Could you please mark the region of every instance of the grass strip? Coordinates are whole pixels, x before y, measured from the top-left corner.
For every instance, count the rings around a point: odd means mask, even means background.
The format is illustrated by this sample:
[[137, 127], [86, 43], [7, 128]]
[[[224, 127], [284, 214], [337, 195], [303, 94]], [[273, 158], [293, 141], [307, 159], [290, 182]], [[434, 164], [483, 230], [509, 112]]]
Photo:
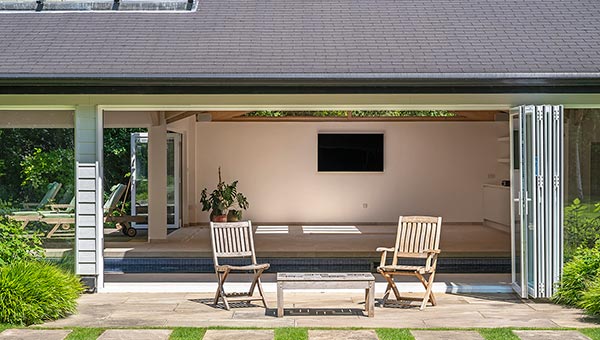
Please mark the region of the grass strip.
[[414, 340], [414, 337], [408, 329], [394, 328], [377, 328], [376, 331], [377, 335], [380, 340]]
[[182, 340], [197, 339], [199, 340], [203, 338], [207, 328], [185, 327], [178, 327], [173, 329], [173, 331], [170, 336], [169, 340]]
[[100, 328], [73, 328], [72, 332], [67, 336], [66, 340], [95, 340], [103, 333], [104, 329]]
[[579, 329], [579, 331], [588, 337], [593, 340], [600, 340], [600, 329], [598, 328], [587, 328], [583, 329]]
[[308, 340], [308, 332], [307, 328], [282, 327], [284, 328], [274, 328], [274, 340]]
[[486, 329], [478, 329], [479, 332], [484, 339], [489, 340], [519, 340], [519, 337], [514, 334], [510, 328], [488, 328]]

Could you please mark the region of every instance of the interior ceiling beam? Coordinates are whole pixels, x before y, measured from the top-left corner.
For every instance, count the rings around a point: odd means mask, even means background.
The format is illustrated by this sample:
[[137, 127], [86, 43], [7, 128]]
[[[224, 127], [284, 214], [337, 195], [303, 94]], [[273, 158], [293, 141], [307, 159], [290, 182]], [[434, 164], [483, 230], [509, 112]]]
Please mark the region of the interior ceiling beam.
[[248, 117], [240, 117], [245, 114], [254, 111], [210, 111], [206, 113], [209, 113], [212, 117], [212, 121], [230, 121], [234, 119], [248, 119]]
[[178, 111], [176, 112], [167, 112], [166, 117], [166, 123], [169, 124], [195, 115], [201, 113], [207, 113], [204, 111]]

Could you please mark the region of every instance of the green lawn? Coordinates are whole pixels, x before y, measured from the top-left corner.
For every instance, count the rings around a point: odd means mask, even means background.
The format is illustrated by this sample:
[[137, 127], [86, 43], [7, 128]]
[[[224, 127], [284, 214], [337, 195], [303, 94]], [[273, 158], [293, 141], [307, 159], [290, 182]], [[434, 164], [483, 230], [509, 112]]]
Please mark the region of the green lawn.
[[588, 329], [584, 329], [578, 330], [593, 340], [600, 340], [600, 328], [586, 328]]
[[203, 328], [183, 327], [179, 327], [181, 328], [175, 328], [172, 333], [170, 337], [170, 340], [174, 340], [195, 339], [202, 339], [207, 329]]
[[508, 328], [493, 328], [491, 329], [480, 329], [479, 332], [485, 340], [519, 340], [519, 338]]
[[380, 340], [414, 340], [414, 338], [408, 329], [381, 328], [375, 330]]
[[74, 328], [73, 330], [66, 339], [67, 340], [93, 340], [97, 339], [104, 330], [105, 329], [99, 328]]
[[274, 330], [275, 336], [275, 340], [308, 340], [308, 328], [294, 328], [290, 327], [288, 328], [278, 328]]

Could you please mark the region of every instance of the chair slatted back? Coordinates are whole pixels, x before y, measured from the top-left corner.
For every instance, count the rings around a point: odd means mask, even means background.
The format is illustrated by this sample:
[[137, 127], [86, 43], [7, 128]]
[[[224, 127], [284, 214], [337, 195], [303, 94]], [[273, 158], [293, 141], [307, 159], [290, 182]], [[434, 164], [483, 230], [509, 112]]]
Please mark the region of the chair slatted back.
[[58, 193], [62, 186], [62, 184], [57, 182], [52, 182], [54, 183], [50, 183], [47, 187], [47, 192], [36, 207], [36, 209], [40, 209], [49, 204], [51, 200], [53, 200]]
[[442, 217], [414, 216], [399, 216], [398, 227], [394, 252], [393, 265], [396, 265], [398, 257], [427, 257], [423, 252], [425, 250], [439, 250]]
[[218, 258], [251, 257], [252, 261], [252, 264], [256, 264], [256, 259], [253, 238], [251, 221], [243, 221], [239, 222], [217, 223], [211, 222], [210, 225], [211, 237], [215, 267], [218, 266]]
[[103, 207], [105, 217], [113, 212], [117, 207], [122, 197], [125, 192], [126, 186], [120, 183], [111, 188], [111, 192], [108, 198]]

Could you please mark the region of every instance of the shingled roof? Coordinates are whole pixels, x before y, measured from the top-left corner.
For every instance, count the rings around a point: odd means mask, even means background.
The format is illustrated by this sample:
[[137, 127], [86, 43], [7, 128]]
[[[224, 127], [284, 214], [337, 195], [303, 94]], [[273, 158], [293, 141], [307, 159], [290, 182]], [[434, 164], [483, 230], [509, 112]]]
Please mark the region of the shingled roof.
[[600, 1], [596, 0], [232, 0], [199, 0], [196, 11], [175, 13], [150, 13], [128, 12], [0, 13], [0, 79], [47, 78], [94, 78], [131, 79], [141, 78], [186, 79], [321, 79], [338, 78], [384, 79], [453, 77], [460, 78], [481, 77], [498, 78], [517, 77], [600, 78]]

